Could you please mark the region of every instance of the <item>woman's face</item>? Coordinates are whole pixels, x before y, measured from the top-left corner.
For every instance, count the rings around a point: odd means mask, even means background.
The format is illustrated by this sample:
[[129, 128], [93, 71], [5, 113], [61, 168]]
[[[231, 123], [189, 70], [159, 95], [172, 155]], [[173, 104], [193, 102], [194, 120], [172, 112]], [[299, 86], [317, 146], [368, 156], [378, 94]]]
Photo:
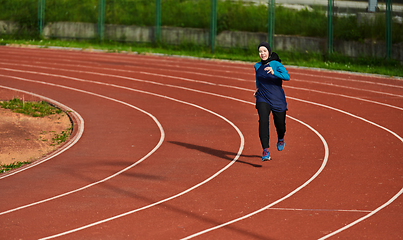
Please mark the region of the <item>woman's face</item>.
[[264, 61], [268, 59], [269, 57], [269, 53], [267, 48], [263, 46], [262, 45], [259, 49], [259, 57]]

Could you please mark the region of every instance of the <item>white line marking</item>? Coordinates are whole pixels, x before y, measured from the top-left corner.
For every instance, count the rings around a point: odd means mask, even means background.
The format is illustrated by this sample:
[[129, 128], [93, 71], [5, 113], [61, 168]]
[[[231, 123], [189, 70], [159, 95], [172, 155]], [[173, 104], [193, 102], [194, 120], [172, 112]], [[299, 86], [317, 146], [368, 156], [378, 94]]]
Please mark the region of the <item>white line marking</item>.
[[343, 227], [331, 233], [320, 238], [319, 239], [319, 240], [323, 240], [333, 236], [355, 225], [361, 222], [370, 217], [389, 205], [400, 196], [403, 194], [403, 187], [399, 192], [388, 201], [370, 213]]
[[269, 208], [266, 210], [272, 210], [289, 211], [301, 211], [318, 212], [372, 212], [369, 210], [360, 210], [354, 209], [348, 210], [344, 209], [307, 209], [289, 208]]
[[[356, 117], [359, 119], [364, 120], [367, 122], [379, 127], [387, 131], [388, 131], [399, 138], [401, 138], [398, 135], [391, 131], [381, 126], [371, 122], [362, 118], [349, 113], [348, 114], [348, 115]], [[390, 203], [388, 202], [386, 206], [393, 202], [395, 198], [396, 198], [402, 194], [403, 188], [402, 189], [402, 190], [397, 193], [390, 201]], [[335, 109], [336, 108], [329, 107], [325, 105], [320, 104], [316, 104], [316, 105], [321, 106], [325, 106], [331, 109]], [[295, 100], [310, 103], [309, 101], [299, 100], [301, 99], [292, 98]], [[347, 113], [347, 112], [340, 110], [338, 110], [342, 112], [343, 113]], [[380, 206], [383, 207], [378, 210], [382, 209], [384, 207]], [[353, 223], [351, 226], [354, 225]]]
[[[379, 85], [389, 87], [399, 88], [403, 88], [403, 86], [390, 84], [383, 83], [375, 81], [375, 82], [360, 80], [343, 78], [331, 76], [322, 75], [321, 78], [327, 78], [333, 80], [337, 80], [362, 83], [368, 84]], [[317, 75], [311, 74], [302, 73], [298, 72], [295, 72], [292, 74], [308, 76], [317, 78]], [[388, 80], [385, 78], [375, 77], [371, 76], [371, 77], [381, 79], [383, 79]], [[398, 80], [396, 79], [387, 79], [390, 80]], [[346, 74], [348, 74], [347, 72]], [[366, 75], [365, 77], [367, 77]]]
[[[378, 79], [392, 81], [401, 81], [401, 79], [396, 77], [383, 76], [359, 73], [355, 72], [342, 72], [323, 69], [301, 68], [307, 70], [330, 74], [334, 74], [332, 76], [322, 75], [321, 78], [328, 78], [333, 80], [337, 80], [355, 82], [370, 84], [375, 84], [398, 88], [403, 88], [403, 86], [382, 83], [378, 82]], [[208, 68], [200, 68], [198, 69], [209, 71], [211, 65], [217, 66], [217, 63], [223, 63], [219, 65], [222, 68], [234, 68], [227, 65], [227, 62], [236, 63], [236, 69], [238, 70], [242, 69], [242, 72], [237, 73], [243, 74], [247, 71], [253, 72], [252, 62], [239, 62], [223, 60], [213, 60], [196, 58], [198, 60], [198, 65], [203, 65]], [[182, 59], [173, 56], [166, 56], [159, 61], [165, 65], [163, 66], [169, 66], [175, 68], [182, 68], [179, 70], [171, 69], [166, 71], [179, 71], [183, 73], [188, 73], [205, 76], [217, 77], [217, 75], [207, 74], [190, 71], [184, 71], [183, 64], [186, 60], [186, 56], [180, 56]], [[104, 54], [102, 59], [107, 59], [116, 60], [120, 62], [124, 61], [128, 61], [129, 64], [122, 65], [126, 67], [131, 67], [130, 64], [140, 62], [142, 63], [147, 62], [154, 62], [155, 57], [144, 57], [140, 55], [135, 56], [126, 54], [114, 55], [108, 55]], [[63, 62], [75, 62], [88, 63], [101, 65], [101, 63], [97, 57], [93, 55], [89, 58], [92, 61], [77, 61], [77, 59], [72, 60], [71, 59], [66, 59], [66, 55], [69, 54], [69, 57], [77, 57], [76, 53], [68, 54], [71, 52], [67, 52], [62, 55], [60, 54], [53, 54], [52, 57], [57, 58], [63, 58]], [[288, 67], [294, 71], [289, 72], [293, 75], [302, 75], [306, 76], [317, 77], [317, 75], [300, 72], [301, 67], [289, 65]], [[334, 73], [341, 75], [348, 75], [354, 77], [360, 76], [374, 79], [375, 82], [354, 79], [343, 77], [335, 77]], [[11, 49], [8, 51], [2, 51], [9, 54], [17, 54], [21, 52], [21, 50], [13, 51]], [[244, 79], [233, 78], [235, 77], [219, 76], [222, 78], [234, 79], [244, 81]], [[38, 59], [48, 59], [41, 57], [35, 57]], [[186, 67], [186, 68], [194, 70], [194, 67]], [[177, 62], [174, 66], [172, 62]], [[303, 80], [308, 82], [310, 80]], [[33, 50], [37, 53], [38, 51]], [[50, 64], [46, 62], [45, 64]]]
[[[116, 69], [103, 68], [91, 67], [97, 69], [106, 70], [104, 69], [115, 71], [132, 73], [136, 73], [151, 75], [162, 77], [172, 78], [176, 79], [190, 82], [194, 82], [209, 85], [223, 87], [241, 90], [246, 91], [254, 91], [249, 89], [248, 89], [231, 85], [219, 84], [200, 80], [196, 80], [187, 78], [173, 76], [161, 74], [157, 74], [140, 71], [140, 72], [128, 70]], [[0, 64], [4, 64], [16, 66], [22, 66], [39, 68], [44, 69], [72, 72], [78, 72], [87, 74], [91, 74], [105, 76], [120, 78], [133, 81], [139, 81], [143, 82], [146, 80], [142, 80], [124, 76], [92, 72], [85, 71], [64, 69], [47, 67], [31, 65], [23, 64], [1, 63]], [[403, 110], [402, 108], [388, 104], [383, 103], [365, 99], [346, 95], [327, 92], [316, 90], [290, 86], [286, 85], [285, 88], [289, 88], [294, 89], [319, 93], [347, 98], [368, 102], [375, 104], [381, 105], [400, 110]], [[162, 85], [158, 82], [149, 81], [145, 81], [149, 83], [157, 84]], [[76, 67], [81, 67], [83, 66], [77, 65], [70, 65]], [[378, 94], [385, 94], [382, 92], [375, 92]], [[15, 71], [25, 71], [21, 70], [15, 69]], [[247, 81], [249, 80], [239, 79], [238, 80]], [[298, 79], [293, 78], [293, 80], [298, 81]], [[212, 74], [208, 76], [213, 76]]]
[[355, 97], [342, 94], [327, 92], [325, 92], [317, 90], [302, 88], [289, 86], [285, 86], [288, 88], [300, 90], [304, 91], [308, 91], [318, 93], [330, 95], [346, 98], [367, 102], [380, 105], [387, 107], [392, 108], [403, 111], [403, 108], [388, 104], [371, 100]]
[[[240, 147], [236, 156], [232, 161], [219, 171], [213, 175], [202, 182], [178, 194], [165, 199], [150, 205], [119, 215], [82, 227], [78, 229], [74, 229], [67, 232], [45, 238], [43, 239], [47, 239], [68, 234], [74, 232], [118, 218], [122, 217], [141, 210], [146, 209], [170, 200], [185, 194], [206, 183], [220, 174], [234, 164], [241, 154], [243, 150], [244, 146], [244, 139], [243, 135], [239, 129], [230, 121], [224, 117], [212, 111], [197, 105], [161, 95], [124, 87], [121, 88], [133, 91], [152, 95], [160, 97], [195, 107], [208, 112], [222, 119], [231, 125], [238, 133], [241, 139]], [[115, 176], [125, 171], [134, 166], [143, 160], [153, 152], [152, 151], [145, 157], [134, 164], [102, 180], [96, 182], [75, 190], [41, 201], [34, 203], [10, 210], [0, 213], [0, 215], [19, 210], [28, 207], [59, 198], [82, 190], [100, 183], [110, 179]], [[124, 102], [100, 95], [82, 90], [60, 85], [32, 80], [12, 76], [0, 75], [0, 76], [12, 78], [20, 80], [58, 87], [89, 94], [101, 97], [122, 103]], [[161, 137], [160, 144], [159, 142], [158, 147], [162, 142], [163, 137]], [[131, 106], [126, 103], [125, 105]], [[164, 135], [162, 131], [162, 136]]]
[[[328, 148], [327, 144], [324, 139], [316, 130], [312, 128], [308, 125], [306, 125], [308, 127], [318, 135], [322, 141], [325, 146], [326, 155], [321, 167], [314, 176], [313, 176], [306, 182], [298, 188], [293, 191], [284, 197], [270, 204], [265, 207], [244, 216], [222, 224], [199, 232], [182, 239], [189, 239], [203, 234], [226, 226], [231, 224], [245, 219], [254, 215], [270, 208], [276, 204], [290, 197], [298, 191], [304, 186], [305, 186], [315, 179], [317, 175], [321, 172], [326, 164], [328, 156]], [[363, 118], [342, 110], [338, 109], [325, 105], [295, 98], [289, 97], [287, 98], [291, 99], [309, 104], [311, 104], [330, 109], [345, 114], [363, 121], [373, 125], [386, 131], [390, 133], [396, 137], [403, 143], [403, 139], [398, 135], [392, 131], [384, 127]], [[359, 219], [348, 225], [338, 230], [337, 232], [340, 232], [362, 221], [371, 216], [385, 207], [394, 201], [398, 197], [403, 193], [403, 188], [386, 203], [381, 206], [364, 217]], [[301, 122], [301, 121], [294, 118], [290, 117], [291, 118], [305, 125], [305, 123]]]
[[[138, 211], [143, 210], [170, 200], [174, 198], [178, 197], [211, 180], [215, 175], [201, 183], [183, 192], [169, 198], [165, 199], [153, 204], [137, 209], [106, 219], [78, 228], [55, 235], [44, 238], [42, 239], [49, 239], [69, 234], [78, 231], [113, 220], [133, 213]], [[325, 165], [327, 161], [328, 155], [328, 148], [326, 143], [320, 134], [315, 130], [308, 125], [288, 115], [288, 117], [306, 126], [318, 134], [324, 143], [325, 147], [325, 155], [324, 164], [322, 164], [322, 168], [311, 178], [311, 181], [321, 172]], [[274, 202], [271, 206], [291, 196], [298, 191], [307, 185], [310, 181], [302, 185], [298, 188], [283, 198]], [[239, 151], [236, 157], [232, 163], [228, 164], [226, 168], [221, 170], [217, 175], [223, 171], [233, 163], [239, 157], [240, 153]], [[134, 90], [129, 88], [111, 84], [104, 84], [105, 85], [112, 86], [130, 90]], [[231, 99], [246, 103], [253, 104], [253, 103], [233, 98]], [[93, 82], [98, 84], [102, 84], [98, 82], [84, 80], [80, 79], [79, 81]], [[234, 128], [238, 130], [234, 124]], [[224, 96], [220, 97], [228, 98]], [[167, 98], [166, 96], [163, 97]]]
[[290, 197], [299, 191], [310, 183], [322, 172], [326, 165], [328, 160], [329, 153], [329, 149], [326, 141], [320, 133], [313, 128], [307, 124], [299, 120], [289, 116], [286, 116], [296, 121], [305, 126], [315, 133], [321, 140], [324, 146], [325, 154], [321, 167], [318, 170], [313, 176], [304, 183], [294, 190], [289, 193], [285, 196], [260, 209], [256, 211], [250, 213], [241, 217], [216, 226], [199, 232], [183, 238], [184, 240], [193, 238], [214, 230], [221, 228], [234, 223], [245, 219], [264, 211], [270, 208], [280, 202]]
[[87, 185], [82, 187], [59, 195], [39, 201], [29, 204], [12, 209], [5, 211], [0, 213], [2, 215], [33, 206], [46, 202], [80, 191], [101, 183], [106, 181], [130, 169], [143, 161], [150, 156], [161, 146], [163, 141], [165, 137], [165, 134], [161, 124], [159, 122], [156, 117], [149, 113], [139, 108], [125, 102], [108, 97], [98, 94], [79, 89], [77, 89], [61, 85], [48, 83], [32, 80], [12, 76], [0, 75], [0, 76], [12, 78], [19, 80], [43, 84], [66, 89], [83, 93], [95, 96], [119, 103], [135, 109], [149, 116], [155, 122], [159, 129], [161, 134], [160, 139], [157, 145], [147, 154], [139, 160], [131, 165], [119, 171], [118, 172], [103, 179]]
[[296, 79], [293, 78], [294, 81], [299, 82], [306, 82], [314, 84], [323, 85], [328, 86], [341, 88], [354, 90], [359, 91], [369, 92], [372, 93], [381, 94], [389, 96], [398, 97], [403, 98], [403, 95], [396, 94], [384, 92], [381, 92], [373, 90], [359, 88], [353, 87], [349, 87], [341, 85], [331, 83], [327, 83], [312, 81], [308, 81]]

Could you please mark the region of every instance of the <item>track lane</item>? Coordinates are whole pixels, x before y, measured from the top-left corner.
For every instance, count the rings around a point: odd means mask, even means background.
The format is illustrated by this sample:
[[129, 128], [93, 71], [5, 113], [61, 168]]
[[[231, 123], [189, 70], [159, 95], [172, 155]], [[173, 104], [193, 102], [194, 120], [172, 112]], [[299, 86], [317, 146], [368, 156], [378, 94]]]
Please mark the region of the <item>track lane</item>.
[[[294, 90], [293, 94], [288, 94], [289, 90], [287, 90], [287, 95], [291, 95], [291, 96], [295, 94], [296, 93]], [[376, 97], [374, 97], [376, 98], [372, 97], [373, 100], [378, 100]], [[364, 112], [364, 109], [360, 109], [361, 112]], [[340, 141], [337, 141], [333, 144], [338, 144], [336, 143]], [[241, 94], [242, 96], [246, 96], [247, 95]], [[367, 105], [369, 106], [372, 106], [372, 104]], [[392, 121], [385, 121], [388, 122], [394, 122]], [[384, 120], [381, 121], [385, 122]], [[238, 94], [240, 93], [238, 92], [237, 92]], [[318, 97], [320, 95], [319, 93]], [[394, 159], [393, 156], [392, 159]], [[398, 127], [397, 124], [396, 126]], [[253, 82], [252, 80], [251, 82]], [[325, 90], [324, 88], [323, 90]], [[228, 91], [227, 89], [226, 91]], [[249, 94], [248, 92], [247, 94]], [[388, 99], [387, 101], [389, 101]], [[364, 104], [366, 105], [368, 104]], [[178, 93], [179, 95], [179, 92]], [[325, 130], [325, 127], [324, 128]]]
[[[182, 116], [183, 118], [183, 115]], [[204, 130], [205, 132], [205, 129]]]

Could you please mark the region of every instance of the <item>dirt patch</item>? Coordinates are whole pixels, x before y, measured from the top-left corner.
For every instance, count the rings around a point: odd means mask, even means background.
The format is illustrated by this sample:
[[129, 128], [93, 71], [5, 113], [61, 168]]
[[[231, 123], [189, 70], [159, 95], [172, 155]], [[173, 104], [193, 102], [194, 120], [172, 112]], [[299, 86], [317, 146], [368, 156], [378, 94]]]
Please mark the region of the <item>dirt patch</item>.
[[31, 117], [23, 114], [11, 112], [11, 110], [0, 108], [0, 164], [9, 164], [15, 162], [33, 161], [57, 149], [58, 145], [53, 139], [57, 134], [62, 135], [62, 131], [70, 133], [68, 129], [72, 128], [70, 119], [66, 113], [56, 114], [41, 118], [37, 117]]

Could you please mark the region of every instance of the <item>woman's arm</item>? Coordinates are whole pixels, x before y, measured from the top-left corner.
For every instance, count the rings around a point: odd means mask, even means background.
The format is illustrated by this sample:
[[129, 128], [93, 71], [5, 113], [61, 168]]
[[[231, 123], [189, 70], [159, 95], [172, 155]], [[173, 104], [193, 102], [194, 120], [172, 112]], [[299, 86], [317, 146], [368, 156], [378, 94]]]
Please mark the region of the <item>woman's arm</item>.
[[277, 77], [283, 80], [287, 80], [286, 81], [290, 80], [290, 77], [286, 69], [281, 63], [276, 61], [273, 61], [269, 63], [270, 67], [266, 67], [265, 70]]

